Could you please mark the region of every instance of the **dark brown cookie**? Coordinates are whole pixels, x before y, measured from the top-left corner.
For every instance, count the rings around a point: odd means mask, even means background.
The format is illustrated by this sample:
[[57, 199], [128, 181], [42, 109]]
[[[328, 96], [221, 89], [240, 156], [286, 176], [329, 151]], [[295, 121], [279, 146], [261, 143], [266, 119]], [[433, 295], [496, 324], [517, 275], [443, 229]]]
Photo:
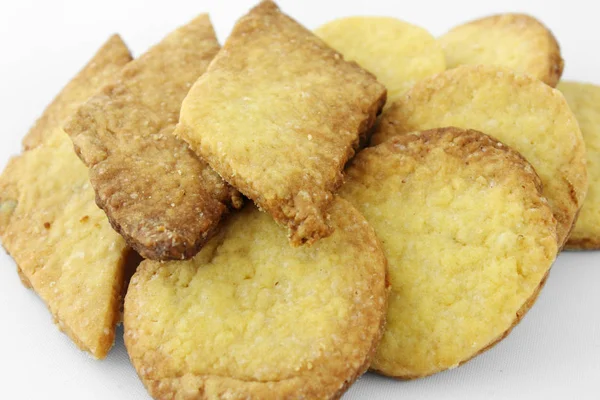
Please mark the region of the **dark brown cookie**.
[[78, 154], [90, 169], [90, 179], [96, 193], [96, 202], [106, 213], [113, 227], [145, 258], [160, 260], [189, 258], [196, 254], [204, 243], [213, 235], [221, 219], [230, 207], [240, 207], [241, 199], [239, 193], [222, 180], [211, 168], [191, 151], [186, 143], [172, 135], [177, 122], [181, 103], [192, 84], [205, 70], [220, 48], [207, 14], [201, 16], [170, 34], [160, 43], [125, 68], [115, 82], [105, 87], [79, 109], [65, 129], [71, 136]]

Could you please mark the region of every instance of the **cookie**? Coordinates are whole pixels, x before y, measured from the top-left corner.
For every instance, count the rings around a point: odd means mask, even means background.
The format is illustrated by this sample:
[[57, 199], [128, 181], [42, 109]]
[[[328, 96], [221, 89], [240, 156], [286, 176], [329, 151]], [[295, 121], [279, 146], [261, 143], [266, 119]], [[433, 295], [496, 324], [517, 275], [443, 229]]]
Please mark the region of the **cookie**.
[[23, 139], [23, 145], [25, 150], [33, 148], [41, 144], [52, 131], [56, 127], [77, 110], [78, 106], [111, 80], [118, 71], [126, 64], [131, 61], [131, 56], [126, 46], [118, 35], [113, 35], [97, 52], [84, 68], [65, 86], [59, 94], [47, 107], [41, 116]]
[[272, 1], [264, 1], [237, 22], [231, 35], [204, 75], [198, 79], [183, 102], [180, 119], [175, 134], [189, 143], [192, 149], [209, 163], [223, 178], [289, 229], [291, 244], [309, 243], [332, 234], [327, 222], [327, 209], [333, 198], [333, 193], [341, 185], [343, 167], [370, 130], [386, 99], [386, 89], [370, 74], [355, 64], [344, 61], [343, 57], [302, 26], [281, 12]]
[[450, 126], [479, 130], [492, 136], [520, 152], [533, 166], [543, 181], [544, 195], [548, 200], [558, 223], [557, 229], [559, 246], [563, 246], [584, 200], [587, 189], [587, 174], [585, 162], [585, 145], [575, 117], [560, 92], [529, 76], [521, 75], [494, 66], [461, 66], [420, 82], [395, 104], [383, 117], [378, 131], [373, 137], [373, 144], [380, 143], [389, 137], [415, 131]]
[[564, 64], [558, 43], [551, 31], [538, 20], [530, 16], [522, 14], [500, 14], [469, 22], [452, 29], [439, 39], [445, 54], [448, 68], [452, 68], [466, 64], [481, 64], [501, 66], [515, 71], [520, 74], [527, 74], [536, 78], [553, 87], [557, 84], [563, 72]]
[[186, 25], [173, 32], [142, 56], [125, 67], [116, 80], [105, 87], [80, 107], [65, 129], [70, 134], [78, 154], [90, 170], [90, 179], [96, 194], [96, 202], [106, 213], [114, 229], [124, 237], [128, 244], [146, 258], [160, 260], [192, 258], [214, 233], [220, 221], [230, 208], [241, 206], [241, 196], [190, 150], [187, 144], [172, 134], [178, 119], [181, 104], [191, 85], [205, 70], [220, 48], [208, 15], [201, 15]]
[[577, 118], [586, 147], [587, 168], [588, 172], [589, 188], [584, 202], [575, 226], [566, 244], [566, 249], [600, 249], [600, 87], [595, 85], [572, 82], [560, 82], [558, 88], [565, 97], [571, 109]]
[[388, 261], [391, 286], [386, 329], [371, 368], [386, 375], [405, 379], [425, 376], [460, 365], [504, 338], [535, 301], [557, 253], [556, 221], [541, 191], [541, 182], [531, 165], [517, 153], [496, 140], [477, 131], [454, 128], [443, 128], [394, 137], [380, 145], [364, 150], [355, 157], [347, 169], [346, 182], [339, 194], [358, 208], [373, 227], [381, 242]]
[[289, 399], [337, 399], [367, 367], [380, 338], [387, 302], [386, 261], [376, 236], [363, 217], [346, 201], [337, 198], [331, 205], [331, 222], [336, 232], [311, 246], [292, 247], [287, 244], [285, 229], [252, 205], [230, 216], [219, 234], [209, 241], [193, 260], [163, 263], [148, 261], [143, 262], [132, 279], [126, 298], [124, 320], [126, 346], [133, 364], [153, 398], [202, 399], [259, 399], [266, 398]]
[[439, 42], [428, 32], [422, 28], [394, 18], [386, 17], [348, 17], [332, 21], [318, 28], [315, 33], [329, 45], [344, 55], [347, 60], [355, 61], [361, 66], [375, 75], [380, 82], [384, 84], [388, 92], [388, 105], [420, 80], [432, 75], [445, 71], [446, 67], [445, 57]]
[[[87, 169], [75, 155], [71, 141], [61, 127], [60, 113], [74, 106], [66, 100], [72, 95], [60, 95], [45, 113], [43, 118], [34, 129], [36, 141], [40, 141], [33, 148], [10, 160], [0, 179], [0, 236], [4, 247], [17, 263], [19, 275], [23, 283], [34, 290], [48, 306], [58, 326], [82, 349], [87, 351], [97, 358], [104, 358], [114, 342], [116, 324], [120, 317], [121, 295], [124, 264], [129, 250], [124, 241], [111, 227], [105, 215], [94, 203], [94, 193], [89, 182]], [[112, 37], [84, 70], [92, 86], [107, 78], [107, 71], [117, 69], [122, 62], [127, 49], [118, 37]], [[114, 64], [103, 64], [105, 68], [95, 69], [94, 64], [98, 58], [106, 60], [102, 54], [120, 54], [114, 60]], [[90, 90], [83, 87], [81, 73], [67, 88], [79, 87], [76, 92], [81, 93]]]

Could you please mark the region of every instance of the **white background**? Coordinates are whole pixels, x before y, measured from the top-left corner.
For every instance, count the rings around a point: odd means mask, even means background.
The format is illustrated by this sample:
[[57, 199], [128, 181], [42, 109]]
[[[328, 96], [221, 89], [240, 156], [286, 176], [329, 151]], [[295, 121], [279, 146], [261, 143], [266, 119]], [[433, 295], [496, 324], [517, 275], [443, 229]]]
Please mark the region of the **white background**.
[[[509, 337], [491, 350], [460, 368], [417, 381], [401, 382], [368, 374], [350, 389], [344, 400], [374, 399], [600, 399], [600, 252], [562, 254], [554, 266], [546, 287], [535, 306]], [[47, 104], [61, 88], [86, 62], [111, 33], [119, 32], [137, 56], [170, 31], [202, 12], [210, 12], [221, 42], [225, 39], [235, 20], [253, 5], [255, 1], [182, 1], [170, 0], [157, 2], [116, 0], [88, 1], [0, 1], [0, 169], [4, 166], [10, 155], [18, 153], [22, 137]], [[80, 351], [52, 325], [50, 315], [35, 294], [21, 286], [11, 259], [4, 254], [0, 256], [0, 399], [106, 399], [117, 400], [150, 399], [128, 361], [119, 329], [116, 346], [105, 361], [95, 361]], [[435, 35], [440, 35], [453, 25], [488, 14], [509, 11], [528, 12], [545, 22], [558, 37], [566, 63], [565, 78], [600, 83], [600, 30], [596, 2], [588, 1], [434, 1], [427, 0], [405, 1], [370, 0], [366, 1], [282, 0], [280, 4], [284, 10], [312, 29], [333, 18], [349, 15], [390, 15], [423, 26]]]

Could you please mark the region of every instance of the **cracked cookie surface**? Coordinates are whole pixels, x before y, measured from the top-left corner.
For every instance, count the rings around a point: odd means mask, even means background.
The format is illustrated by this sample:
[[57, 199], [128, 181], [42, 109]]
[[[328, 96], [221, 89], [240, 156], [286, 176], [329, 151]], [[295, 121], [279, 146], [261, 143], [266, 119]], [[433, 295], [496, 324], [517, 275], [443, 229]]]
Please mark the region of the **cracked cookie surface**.
[[336, 199], [331, 207], [331, 221], [335, 228], [334, 233], [311, 246], [294, 247], [288, 246], [285, 230], [251, 204], [228, 218], [219, 234], [212, 238], [193, 260], [162, 263], [150, 261], [143, 262], [131, 281], [125, 304], [125, 343], [132, 362], [150, 393], [156, 398], [199, 399], [257, 399], [266, 398], [289, 399], [308, 398], [337, 399], [367, 367], [382, 332], [387, 299], [386, 262], [375, 234], [363, 217], [346, 200]]
[[383, 116], [378, 128], [372, 139], [372, 143], [377, 144], [393, 136], [415, 131], [451, 126], [478, 130], [494, 137], [522, 154], [535, 169], [542, 181], [544, 195], [548, 200], [558, 223], [557, 233], [560, 248], [565, 244], [585, 197], [588, 185], [584, 141], [575, 116], [561, 93], [536, 79], [501, 68], [490, 66], [471, 66], [465, 65], [421, 81], [391, 107]]
[[453, 128], [443, 128], [395, 137], [377, 146], [364, 150], [355, 157], [347, 169], [346, 182], [339, 194], [358, 208], [373, 227], [381, 242], [388, 261], [391, 288], [385, 333], [370, 368], [387, 375], [404, 379], [424, 376], [457, 366], [488, 348], [507, 335], [534, 302], [557, 253], [556, 222], [546, 200], [541, 193], [541, 182], [531, 165], [516, 152], [492, 138], [476, 131]]

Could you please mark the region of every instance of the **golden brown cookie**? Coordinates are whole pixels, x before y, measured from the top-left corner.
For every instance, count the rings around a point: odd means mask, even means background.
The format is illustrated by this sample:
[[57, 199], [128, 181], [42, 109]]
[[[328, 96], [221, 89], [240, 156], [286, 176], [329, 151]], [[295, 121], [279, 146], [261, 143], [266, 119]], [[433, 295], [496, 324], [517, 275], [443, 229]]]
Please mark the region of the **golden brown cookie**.
[[133, 364], [150, 393], [156, 399], [176, 398], [181, 399], [336, 399], [367, 368], [381, 335], [387, 302], [386, 261], [376, 236], [363, 217], [346, 201], [337, 198], [331, 205], [331, 222], [336, 232], [311, 246], [292, 247], [287, 244], [285, 229], [251, 205], [230, 216], [219, 233], [192, 260], [163, 263], [144, 261], [132, 279], [125, 301], [125, 343]]
[[30, 130], [23, 140], [24, 149], [31, 149], [42, 143], [51, 132], [77, 110], [78, 106], [111, 80], [118, 71], [132, 59], [128, 49], [118, 35], [113, 35], [97, 52], [84, 68], [67, 84], [53, 101], [47, 107], [42, 115]]
[[391, 288], [385, 333], [371, 367], [386, 375], [401, 378], [416, 378], [458, 366], [488, 348], [507, 335], [533, 303], [557, 254], [556, 221], [541, 191], [541, 182], [531, 165], [516, 152], [492, 138], [477, 131], [454, 128], [443, 128], [391, 138], [384, 143], [361, 152], [351, 162], [340, 195], [355, 205], [373, 227], [381, 242], [388, 260]]
[[432, 75], [445, 71], [446, 67], [445, 57], [439, 42], [428, 32], [422, 28], [394, 18], [386, 17], [346, 17], [329, 22], [315, 30], [315, 34], [322, 38], [326, 43], [344, 55], [347, 60], [355, 61], [361, 66], [375, 75], [380, 82], [384, 84], [388, 92], [388, 105], [404, 93], [418, 81]]
[[177, 122], [181, 103], [192, 84], [205, 70], [220, 47], [207, 14], [201, 15], [186, 25], [173, 32], [145, 54], [125, 67], [116, 81], [105, 87], [80, 108], [65, 129], [71, 135], [77, 153], [90, 169], [90, 179], [96, 193], [96, 202], [106, 213], [113, 227], [126, 239], [127, 243], [145, 258], [161, 260], [191, 258], [214, 233], [221, 219], [231, 206], [241, 207], [241, 196], [191, 151], [186, 143], [172, 135]]
[[348, 62], [309, 31], [281, 12], [272, 1], [263, 1], [236, 24], [231, 35], [204, 75], [194, 85], [182, 105], [180, 121], [175, 134], [189, 143], [192, 149], [201, 156], [226, 180], [275, 218], [277, 222], [288, 227], [292, 244], [311, 243], [332, 233], [327, 221], [327, 209], [333, 198], [333, 193], [342, 182], [342, 169], [357, 147], [361, 139], [365, 139], [385, 101], [386, 90], [371, 74]]
[[[76, 96], [69, 94], [58, 98], [44, 114], [43, 118], [34, 129], [35, 147], [12, 159], [0, 177], [0, 235], [4, 247], [17, 263], [22, 282], [36, 292], [48, 306], [57, 324], [80, 348], [89, 352], [96, 358], [104, 358], [114, 342], [115, 326], [120, 317], [121, 290], [123, 283], [123, 269], [128, 249], [123, 239], [111, 228], [105, 215], [94, 203], [94, 193], [89, 182], [87, 169], [74, 153], [72, 143], [61, 127], [60, 115], [64, 110], [74, 108], [67, 98], [77, 102]], [[92, 86], [107, 78], [107, 71], [117, 69], [123, 62], [123, 55], [128, 51], [120, 39], [113, 36], [84, 70]], [[119, 54], [110, 65], [107, 61], [100, 70], [91, 67], [101, 54]], [[77, 88], [79, 94], [90, 90], [84, 87], [81, 74], [67, 88]]]
[[572, 82], [561, 82], [558, 87], [565, 97], [571, 109], [577, 118], [586, 147], [586, 153], [589, 187], [587, 194], [575, 226], [566, 245], [566, 249], [600, 249], [600, 87], [595, 85]]
[[548, 200], [558, 223], [557, 233], [560, 247], [564, 245], [585, 197], [587, 189], [587, 175], [585, 161], [585, 145], [575, 117], [560, 92], [531, 77], [519, 75], [501, 68], [490, 66], [462, 66], [420, 82], [386, 112], [372, 141], [375, 145], [390, 137], [415, 131], [450, 126], [480, 130], [494, 137], [518, 151], [533, 165], [543, 182], [544, 195]]
[[439, 39], [445, 54], [448, 68], [453, 68], [465, 64], [479, 64], [494, 65], [508, 68], [522, 74], [529, 74], [554, 88], [562, 75], [564, 64], [557, 41], [551, 31], [538, 20], [530, 16], [522, 14], [499, 14], [472, 21], [453, 28]]

